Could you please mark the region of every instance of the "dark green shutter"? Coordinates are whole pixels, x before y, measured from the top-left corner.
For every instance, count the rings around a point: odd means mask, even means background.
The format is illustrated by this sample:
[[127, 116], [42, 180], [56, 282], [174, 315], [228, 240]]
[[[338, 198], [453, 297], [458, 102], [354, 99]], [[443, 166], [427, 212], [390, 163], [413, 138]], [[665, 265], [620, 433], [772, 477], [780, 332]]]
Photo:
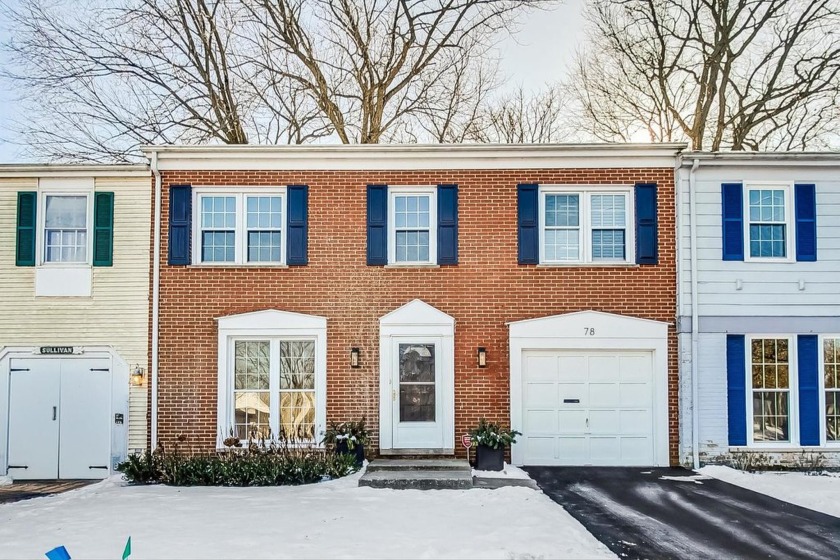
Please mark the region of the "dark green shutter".
[[35, 266], [36, 244], [36, 216], [37, 196], [37, 192], [19, 192], [17, 205], [16, 262], [16, 266]]
[[113, 265], [113, 233], [114, 211], [114, 192], [97, 192], [94, 196], [94, 233], [93, 266], [101, 266], [105, 267]]

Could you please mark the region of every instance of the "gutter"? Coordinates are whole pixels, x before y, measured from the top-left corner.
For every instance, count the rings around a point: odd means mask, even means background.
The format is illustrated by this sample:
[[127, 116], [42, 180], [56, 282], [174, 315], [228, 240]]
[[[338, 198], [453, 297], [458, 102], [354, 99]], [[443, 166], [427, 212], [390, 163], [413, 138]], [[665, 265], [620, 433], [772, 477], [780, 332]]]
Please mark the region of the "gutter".
[[158, 168], [158, 151], [151, 151], [150, 166], [155, 182], [154, 221], [154, 231], [152, 295], [151, 353], [151, 416], [150, 420], [151, 442], [151, 451], [158, 447], [158, 378], [159, 354], [159, 312], [160, 290], [160, 259], [161, 255], [160, 242], [161, 238], [162, 188], [162, 181], [161, 174]]
[[695, 158], [692, 165], [689, 176], [690, 241], [691, 283], [690, 293], [691, 317], [691, 392], [692, 414], [692, 447], [693, 469], [699, 469], [699, 418], [698, 401], [699, 387], [698, 372], [699, 318], [697, 290], [698, 286], [697, 232], [696, 211], [696, 172], [700, 165], [700, 160]]

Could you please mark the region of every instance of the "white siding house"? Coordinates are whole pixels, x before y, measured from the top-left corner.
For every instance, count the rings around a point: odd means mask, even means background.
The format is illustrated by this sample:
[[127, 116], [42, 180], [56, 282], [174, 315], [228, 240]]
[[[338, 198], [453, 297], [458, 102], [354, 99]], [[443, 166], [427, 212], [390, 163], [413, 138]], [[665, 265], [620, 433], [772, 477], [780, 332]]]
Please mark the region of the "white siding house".
[[679, 280], [678, 301], [680, 364], [680, 453], [683, 463], [727, 461], [744, 457], [744, 453], [761, 453], [776, 461], [795, 463], [820, 455], [825, 463], [840, 463], [840, 270], [840, 153], [685, 153], [678, 167]]
[[146, 166], [0, 165], [0, 438], [0, 475], [15, 479], [104, 478], [128, 452], [146, 447], [146, 384], [143, 375], [147, 370], [151, 209], [151, 178]]

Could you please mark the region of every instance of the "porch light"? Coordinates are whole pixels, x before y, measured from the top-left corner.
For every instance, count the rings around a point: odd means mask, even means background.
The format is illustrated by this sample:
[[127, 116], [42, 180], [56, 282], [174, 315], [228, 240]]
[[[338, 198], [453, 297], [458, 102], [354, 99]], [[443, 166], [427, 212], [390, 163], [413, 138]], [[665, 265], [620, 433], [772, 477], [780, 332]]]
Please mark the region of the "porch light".
[[360, 368], [360, 349], [357, 347], [352, 347], [350, 354], [350, 364], [351, 368]]
[[141, 367], [137, 364], [134, 368], [131, 374], [130, 379], [130, 384], [137, 387], [142, 386], [144, 382], [145, 376], [145, 369]]
[[485, 347], [478, 347], [477, 355], [478, 359], [478, 368], [485, 368], [487, 365], [487, 353]]

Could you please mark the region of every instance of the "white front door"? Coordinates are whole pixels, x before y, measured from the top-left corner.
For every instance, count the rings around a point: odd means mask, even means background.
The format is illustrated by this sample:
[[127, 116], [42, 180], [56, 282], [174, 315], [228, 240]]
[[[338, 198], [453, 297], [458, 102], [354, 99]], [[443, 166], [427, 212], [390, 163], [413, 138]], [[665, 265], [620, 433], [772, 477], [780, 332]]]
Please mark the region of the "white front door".
[[565, 351], [527, 351], [523, 355], [523, 425], [524, 463], [531, 465], [568, 465], [645, 466], [654, 465], [653, 362], [651, 352], [613, 351]]
[[94, 479], [108, 477], [109, 471], [111, 436], [111, 382], [110, 359], [53, 358], [13, 359], [10, 364], [9, 441], [9, 474], [16, 479]]
[[398, 338], [393, 341], [392, 357], [393, 449], [442, 449], [444, 445], [444, 416], [442, 370], [443, 360], [441, 339], [429, 338]]
[[9, 451], [8, 474], [15, 479], [58, 479], [60, 376], [60, 360], [34, 359], [12, 359], [10, 363], [9, 442]]

